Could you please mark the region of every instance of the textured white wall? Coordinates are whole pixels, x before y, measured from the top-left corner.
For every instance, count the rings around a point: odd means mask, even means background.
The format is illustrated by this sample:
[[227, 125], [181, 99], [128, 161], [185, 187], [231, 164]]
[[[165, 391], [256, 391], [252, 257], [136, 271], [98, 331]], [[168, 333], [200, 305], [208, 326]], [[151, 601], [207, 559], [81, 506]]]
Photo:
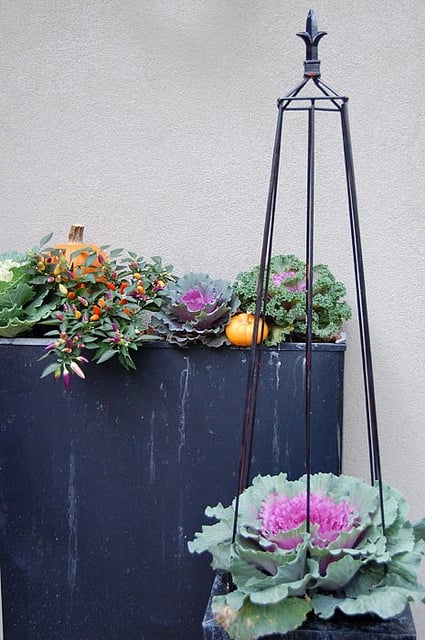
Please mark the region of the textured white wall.
[[[0, 250], [27, 248], [52, 229], [58, 241], [66, 237], [70, 222], [78, 221], [86, 224], [87, 239], [137, 250], [146, 257], [157, 253], [175, 265], [176, 271], [201, 270], [229, 278], [258, 262], [276, 114], [276, 98], [290, 91], [303, 76], [304, 44], [293, 34], [303, 30], [310, 2], [301, 0], [73, 0], [2, 0], [0, 10], [0, 175], [1, 221]], [[320, 45], [323, 79], [350, 98], [350, 114], [367, 282], [384, 476], [407, 495], [415, 519], [424, 513], [425, 384], [424, 347], [424, 233], [423, 190], [425, 85], [423, 55], [424, 3], [420, 0], [357, 1], [315, 0], [320, 28], [330, 32]], [[318, 129], [317, 232], [316, 256], [349, 283], [349, 301], [354, 303], [351, 259], [339, 136], [328, 115]], [[298, 119], [284, 140], [284, 166], [274, 251], [303, 253], [305, 130]], [[348, 327], [350, 345], [347, 356], [344, 465], [346, 472], [368, 477], [361, 379], [355, 322]], [[425, 611], [415, 606], [418, 640], [425, 639]]]

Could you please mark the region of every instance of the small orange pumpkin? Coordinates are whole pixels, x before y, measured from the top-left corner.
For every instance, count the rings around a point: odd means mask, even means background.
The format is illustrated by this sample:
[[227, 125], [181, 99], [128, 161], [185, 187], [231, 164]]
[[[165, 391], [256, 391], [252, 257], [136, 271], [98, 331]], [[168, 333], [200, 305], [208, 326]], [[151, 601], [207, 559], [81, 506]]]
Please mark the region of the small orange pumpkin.
[[[61, 252], [75, 276], [80, 276], [89, 273], [96, 273], [102, 270], [102, 266], [107, 259], [107, 255], [99, 246], [92, 243], [83, 242], [84, 226], [80, 224], [72, 224], [70, 230], [67, 243], [57, 244], [54, 248]], [[90, 255], [94, 257], [89, 260], [89, 265], [86, 263]]]
[[[225, 332], [226, 336], [231, 343], [238, 346], [249, 346], [252, 344], [254, 328], [254, 322], [255, 318], [254, 314], [244, 313], [240, 313], [231, 317], [230, 321], [225, 328]], [[269, 332], [268, 324], [260, 317], [257, 335], [257, 344], [266, 339]]]

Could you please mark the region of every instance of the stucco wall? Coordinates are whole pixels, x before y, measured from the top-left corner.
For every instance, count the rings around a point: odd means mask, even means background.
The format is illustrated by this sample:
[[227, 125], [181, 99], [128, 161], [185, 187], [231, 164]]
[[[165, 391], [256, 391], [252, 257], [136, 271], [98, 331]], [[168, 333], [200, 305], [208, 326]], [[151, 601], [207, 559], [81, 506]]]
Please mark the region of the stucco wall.
[[[310, 0], [59, 0], [2, 0], [0, 10], [0, 177], [1, 219], [0, 250], [27, 248], [51, 230], [58, 241], [66, 237], [70, 222], [85, 222], [88, 239], [134, 249], [146, 257], [159, 253], [178, 271], [201, 270], [229, 278], [258, 262], [276, 114], [276, 98], [290, 91], [303, 76], [304, 44], [293, 34], [303, 30]], [[425, 82], [422, 57], [425, 5], [419, 0], [356, 1], [315, 0], [320, 28], [330, 32], [320, 45], [323, 79], [350, 98], [350, 115], [369, 303], [384, 476], [407, 495], [413, 519], [423, 514], [425, 384], [423, 312], [424, 308], [423, 193]], [[351, 263], [340, 141], [328, 115], [318, 129], [316, 255], [349, 284], [349, 300], [354, 304]], [[284, 173], [279, 197], [275, 252], [303, 253], [305, 130], [299, 118], [284, 140]], [[347, 357], [344, 466], [346, 472], [368, 477], [361, 379], [356, 326], [354, 321], [347, 327], [350, 345]], [[425, 640], [425, 610], [414, 607], [419, 639]]]

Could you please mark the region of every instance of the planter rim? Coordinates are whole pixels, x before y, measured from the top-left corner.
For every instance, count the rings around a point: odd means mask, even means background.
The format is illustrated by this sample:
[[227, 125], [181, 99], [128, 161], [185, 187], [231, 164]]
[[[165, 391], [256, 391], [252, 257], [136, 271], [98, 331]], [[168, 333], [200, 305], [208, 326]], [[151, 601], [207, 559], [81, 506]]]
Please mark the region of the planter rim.
[[[225, 345], [217, 348], [195, 343], [191, 345], [181, 347], [178, 345], [169, 343], [164, 340], [146, 341], [141, 348], [156, 349], [178, 349], [184, 351], [188, 349], [206, 349], [215, 351], [226, 350], [240, 350], [249, 352], [250, 347], [240, 347], [233, 345]], [[44, 346], [52, 342], [52, 338], [19, 337], [13, 338], [0, 338], [0, 345], [31, 346]], [[299, 342], [286, 342], [275, 346], [265, 346], [262, 348], [269, 353], [275, 351], [306, 351], [306, 344]], [[336, 343], [326, 342], [312, 342], [312, 349], [316, 351], [345, 351], [347, 345], [345, 340]]]

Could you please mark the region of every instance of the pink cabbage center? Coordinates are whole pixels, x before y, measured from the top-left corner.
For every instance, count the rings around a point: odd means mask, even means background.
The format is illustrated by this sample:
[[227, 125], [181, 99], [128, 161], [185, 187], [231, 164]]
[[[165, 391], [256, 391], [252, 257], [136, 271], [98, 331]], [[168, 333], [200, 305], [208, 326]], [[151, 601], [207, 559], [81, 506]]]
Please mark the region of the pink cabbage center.
[[289, 272], [284, 272], [277, 274], [272, 274], [272, 281], [274, 285], [279, 286], [283, 283], [285, 287], [289, 290], [293, 292], [300, 291], [306, 291], [306, 284], [304, 281], [296, 283], [295, 285], [289, 285], [284, 283], [284, 280], [289, 279], [294, 279], [297, 275], [296, 271], [287, 271]]
[[191, 312], [197, 312], [203, 309], [206, 305], [211, 304], [214, 300], [214, 295], [211, 293], [207, 295], [203, 293], [200, 289], [196, 288], [187, 291], [183, 297], [181, 297], [181, 301], [186, 305], [187, 309]]
[[[335, 502], [331, 497], [313, 493], [310, 496], [310, 523], [312, 531], [313, 543], [322, 548], [336, 539], [341, 532], [351, 530], [355, 525], [355, 508], [345, 501]], [[262, 521], [261, 534], [268, 539], [272, 539], [285, 532], [289, 532], [300, 527], [307, 519], [307, 496], [304, 492], [292, 497], [273, 494], [269, 495], [260, 508], [259, 517]], [[299, 533], [275, 541], [278, 546], [287, 549], [295, 548], [302, 540]]]

